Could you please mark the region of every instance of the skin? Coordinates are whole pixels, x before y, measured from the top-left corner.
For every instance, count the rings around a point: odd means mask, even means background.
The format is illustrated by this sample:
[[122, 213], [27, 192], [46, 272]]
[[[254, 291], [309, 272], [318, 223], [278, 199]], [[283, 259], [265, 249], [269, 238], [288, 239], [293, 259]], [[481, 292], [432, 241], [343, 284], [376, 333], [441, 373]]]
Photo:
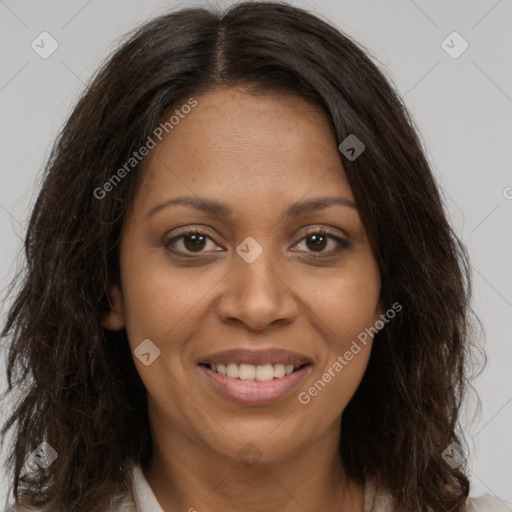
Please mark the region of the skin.
[[[379, 271], [356, 207], [334, 205], [289, 219], [284, 212], [292, 203], [324, 196], [342, 197], [354, 202], [332, 129], [320, 111], [300, 97], [275, 93], [255, 96], [242, 89], [219, 89], [196, 97], [198, 103], [146, 157], [144, 177], [125, 222], [121, 242], [121, 287], [111, 286], [112, 311], [103, 324], [110, 329], [126, 328], [132, 353], [144, 339], [150, 339], [160, 350], [160, 356], [146, 367], [136, 356], [134, 362], [148, 392], [149, 417], [156, 452], [144, 473], [164, 512], [233, 510], [263, 512], [277, 509], [283, 512], [326, 510], [363, 511], [363, 489], [346, 478], [339, 454], [342, 412], [360, 383], [368, 363], [372, 340], [306, 405], [299, 403], [298, 392], [309, 389], [346, 350], [364, 329], [375, 324], [381, 313]], [[305, 353], [314, 363], [301, 387], [276, 403], [260, 406], [240, 406], [216, 392], [196, 365], [202, 356], [226, 349], [277, 347]], [[189, 206], [170, 205], [149, 216], [148, 212], [167, 199], [185, 195], [213, 199], [228, 205], [234, 212], [229, 218], [199, 211]], [[250, 235], [264, 248], [262, 254], [250, 264], [238, 255], [236, 247]], [[197, 227], [207, 238], [197, 248], [186, 236], [165, 247], [182, 227]], [[346, 249], [329, 237], [319, 247], [304, 230], [318, 227], [351, 243]], [[255, 446], [261, 459], [247, 466], [237, 453], [249, 442]]]

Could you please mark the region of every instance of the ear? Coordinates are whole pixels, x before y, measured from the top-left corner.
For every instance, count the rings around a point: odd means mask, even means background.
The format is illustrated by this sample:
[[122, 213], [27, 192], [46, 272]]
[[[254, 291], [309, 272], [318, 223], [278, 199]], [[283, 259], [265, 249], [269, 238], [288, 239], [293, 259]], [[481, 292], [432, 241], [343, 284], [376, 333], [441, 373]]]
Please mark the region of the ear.
[[123, 329], [125, 325], [124, 316], [124, 311], [122, 293], [118, 285], [111, 285], [108, 291], [111, 310], [102, 321], [103, 327], [111, 331], [115, 331]]

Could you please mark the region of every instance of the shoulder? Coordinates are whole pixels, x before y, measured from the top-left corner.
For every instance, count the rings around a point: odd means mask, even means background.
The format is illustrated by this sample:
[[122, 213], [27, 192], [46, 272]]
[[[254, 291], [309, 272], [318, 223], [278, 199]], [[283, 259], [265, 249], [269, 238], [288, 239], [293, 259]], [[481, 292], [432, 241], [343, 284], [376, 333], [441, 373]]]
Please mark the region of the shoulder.
[[[11, 506], [3, 511], [5, 512], [54, 512], [47, 508], [38, 508], [22, 506]], [[138, 512], [134, 505], [131, 503], [125, 503], [127, 504], [118, 505], [110, 508], [108, 512]]]
[[485, 494], [485, 495], [478, 497], [469, 498], [467, 501], [467, 508], [468, 512], [512, 512], [512, 504], [495, 496], [489, 494]]
[[[112, 496], [110, 500], [110, 504], [105, 512], [139, 512], [133, 496], [133, 485], [138, 483], [141, 477], [142, 473], [138, 466], [136, 464], [132, 464], [130, 473], [131, 483], [131, 491], [126, 494], [117, 494]], [[5, 510], [0, 507], [4, 512], [62, 512], [60, 508], [57, 511], [54, 506], [48, 505], [39, 507], [17, 504], [9, 504]]]
[[[365, 512], [394, 512], [393, 500], [390, 494], [378, 486], [376, 480], [370, 480], [365, 487]], [[512, 512], [512, 504], [509, 502], [498, 497], [488, 494], [477, 497], [469, 497], [466, 501], [466, 507], [465, 512]]]
[[[108, 512], [138, 512], [132, 500], [128, 496], [126, 498], [112, 505], [108, 510]], [[51, 508], [45, 507], [32, 507], [20, 505], [12, 505], [3, 511], [6, 512], [55, 512]]]

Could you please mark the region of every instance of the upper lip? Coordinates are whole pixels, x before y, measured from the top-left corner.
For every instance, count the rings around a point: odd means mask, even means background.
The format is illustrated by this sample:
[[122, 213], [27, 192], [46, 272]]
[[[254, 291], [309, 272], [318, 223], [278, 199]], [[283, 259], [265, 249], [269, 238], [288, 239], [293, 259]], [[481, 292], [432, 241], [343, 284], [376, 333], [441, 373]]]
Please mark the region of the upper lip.
[[276, 348], [254, 350], [248, 349], [235, 349], [218, 352], [205, 356], [200, 359], [199, 364], [225, 364], [229, 363], [248, 364], [257, 366], [267, 364], [283, 364], [288, 365], [292, 364], [296, 367], [306, 364], [312, 364], [312, 359], [306, 355], [299, 353]]

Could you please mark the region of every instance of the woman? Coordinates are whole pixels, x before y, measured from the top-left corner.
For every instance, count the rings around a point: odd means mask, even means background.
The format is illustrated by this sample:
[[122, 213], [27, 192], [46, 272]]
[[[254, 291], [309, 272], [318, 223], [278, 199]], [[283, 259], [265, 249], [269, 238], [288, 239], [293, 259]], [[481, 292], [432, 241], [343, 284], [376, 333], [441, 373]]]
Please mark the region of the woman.
[[16, 510], [161, 512], [234, 510], [249, 511], [350, 510], [354, 512], [508, 510], [498, 498], [468, 499], [469, 488], [457, 419], [466, 388], [471, 334], [467, 253], [448, 224], [439, 193], [412, 122], [399, 97], [362, 49], [339, 31], [305, 11], [284, 4], [251, 2], [236, 5], [222, 15], [206, 9], [185, 9], [147, 22], [111, 57], [90, 84], [67, 121], [51, 155], [26, 238], [27, 272], [2, 334], [12, 338], [8, 362], [9, 386], [22, 394], [2, 432], [15, 428], [15, 442], [9, 458]]

